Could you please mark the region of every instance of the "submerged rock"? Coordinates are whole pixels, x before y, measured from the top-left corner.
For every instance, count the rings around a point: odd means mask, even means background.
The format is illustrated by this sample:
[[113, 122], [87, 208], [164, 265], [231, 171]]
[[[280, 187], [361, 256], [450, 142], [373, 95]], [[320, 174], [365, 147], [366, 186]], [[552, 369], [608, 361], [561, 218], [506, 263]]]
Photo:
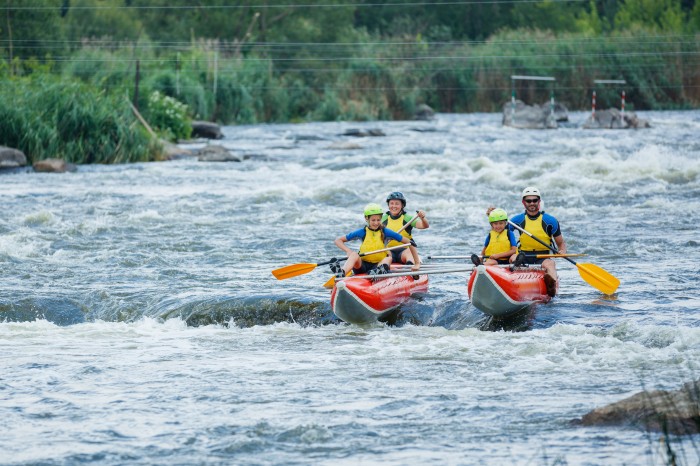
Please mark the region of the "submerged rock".
[[335, 142], [326, 148], [326, 149], [331, 150], [358, 150], [363, 148], [359, 145], [354, 143], [338, 141], [339, 142]]
[[367, 136], [376, 137], [381, 137], [387, 135], [380, 129], [376, 128], [374, 129], [370, 129], [365, 131], [358, 129], [348, 129], [341, 135], [345, 136], [362, 137], [369, 137]]
[[575, 422], [585, 426], [631, 426], [640, 427], [646, 430], [672, 433], [678, 435], [700, 434], [700, 380], [684, 384], [682, 388], [676, 391], [657, 390], [653, 391], [644, 391], [622, 400], [603, 407], [594, 409]]
[[209, 145], [200, 149], [195, 153], [197, 156], [199, 161], [208, 162], [243, 162], [243, 157], [232, 153], [227, 149], [219, 145]]
[[27, 164], [26, 155], [20, 150], [3, 146], [0, 146], [0, 168], [16, 168], [24, 166]]

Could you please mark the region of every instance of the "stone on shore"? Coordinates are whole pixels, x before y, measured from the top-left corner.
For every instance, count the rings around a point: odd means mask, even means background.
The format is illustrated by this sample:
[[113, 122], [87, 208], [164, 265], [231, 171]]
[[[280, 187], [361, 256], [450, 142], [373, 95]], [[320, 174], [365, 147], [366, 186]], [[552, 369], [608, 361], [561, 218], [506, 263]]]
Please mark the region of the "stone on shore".
[[25, 154], [21, 151], [16, 149], [3, 146], [0, 146], [0, 169], [5, 168], [16, 168], [26, 166], [27, 160]]
[[162, 147], [162, 160], [175, 160], [192, 157], [195, 155], [192, 151], [182, 148], [175, 144], [161, 138], [159, 141]]
[[195, 120], [191, 122], [192, 132], [191, 136], [194, 138], [199, 137], [209, 139], [223, 139], [223, 135], [221, 129], [219, 125], [215, 123], [204, 121], [199, 121]]
[[61, 159], [50, 158], [34, 162], [33, 167], [36, 172], [49, 173], [60, 173], [71, 172], [76, 171], [76, 167], [74, 164], [68, 163], [65, 160]]
[[414, 120], [432, 121], [435, 117], [435, 111], [431, 107], [426, 104], [421, 104], [417, 106], [414, 116]]

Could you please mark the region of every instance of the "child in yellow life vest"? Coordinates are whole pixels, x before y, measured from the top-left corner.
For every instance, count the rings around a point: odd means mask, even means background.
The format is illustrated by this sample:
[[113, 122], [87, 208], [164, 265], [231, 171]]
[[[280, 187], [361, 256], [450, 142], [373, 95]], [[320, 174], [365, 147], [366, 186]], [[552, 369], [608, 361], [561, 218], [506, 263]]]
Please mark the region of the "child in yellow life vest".
[[[364, 213], [367, 226], [337, 238], [333, 243], [347, 254], [347, 260], [340, 270], [335, 271], [338, 277], [344, 277], [352, 270], [354, 274], [367, 273], [377, 274], [388, 273], [391, 262], [391, 256], [388, 251], [371, 254], [360, 257], [359, 253], [365, 253], [385, 249], [388, 241], [393, 240], [406, 244], [410, 244], [410, 240], [383, 226], [381, 220], [383, 212], [380, 205], [372, 203], [365, 206]], [[358, 253], [347, 247], [345, 243], [355, 239], [363, 240]], [[420, 266], [416, 249], [413, 245], [409, 246], [415, 262], [410, 270], [417, 271]]]
[[[485, 240], [484, 247], [481, 253], [481, 261], [486, 265], [508, 264], [510, 256], [517, 253], [517, 242], [513, 233], [510, 229], [506, 228], [508, 217], [505, 210], [498, 208], [490, 211], [488, 215], [489, 221], [491, 225], [491, 229]], [[488, 257], [484, 262], [487, 255]]]

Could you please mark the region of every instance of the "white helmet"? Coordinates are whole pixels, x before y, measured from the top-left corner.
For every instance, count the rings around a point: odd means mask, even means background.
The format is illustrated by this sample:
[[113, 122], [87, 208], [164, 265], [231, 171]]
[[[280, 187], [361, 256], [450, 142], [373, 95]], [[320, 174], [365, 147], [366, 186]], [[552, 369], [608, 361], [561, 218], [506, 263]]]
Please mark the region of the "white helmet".
[[529, 186], [531, 187], [527, 187], [523, 190], [521, 198], [525, 198], [527, 196], [536, 196], [541, 198], [541, 195], [537, 187]]

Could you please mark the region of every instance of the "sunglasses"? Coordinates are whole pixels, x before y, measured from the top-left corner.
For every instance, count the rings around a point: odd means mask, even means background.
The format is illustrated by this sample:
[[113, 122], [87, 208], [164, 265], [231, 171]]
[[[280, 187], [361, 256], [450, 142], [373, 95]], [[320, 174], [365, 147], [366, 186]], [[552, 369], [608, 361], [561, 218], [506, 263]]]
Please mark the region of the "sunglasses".
[[537, 203], [541, 200], [538, 198], [534, 198], [536, 199], [524, 199], [522, 200], [526, 203]]

